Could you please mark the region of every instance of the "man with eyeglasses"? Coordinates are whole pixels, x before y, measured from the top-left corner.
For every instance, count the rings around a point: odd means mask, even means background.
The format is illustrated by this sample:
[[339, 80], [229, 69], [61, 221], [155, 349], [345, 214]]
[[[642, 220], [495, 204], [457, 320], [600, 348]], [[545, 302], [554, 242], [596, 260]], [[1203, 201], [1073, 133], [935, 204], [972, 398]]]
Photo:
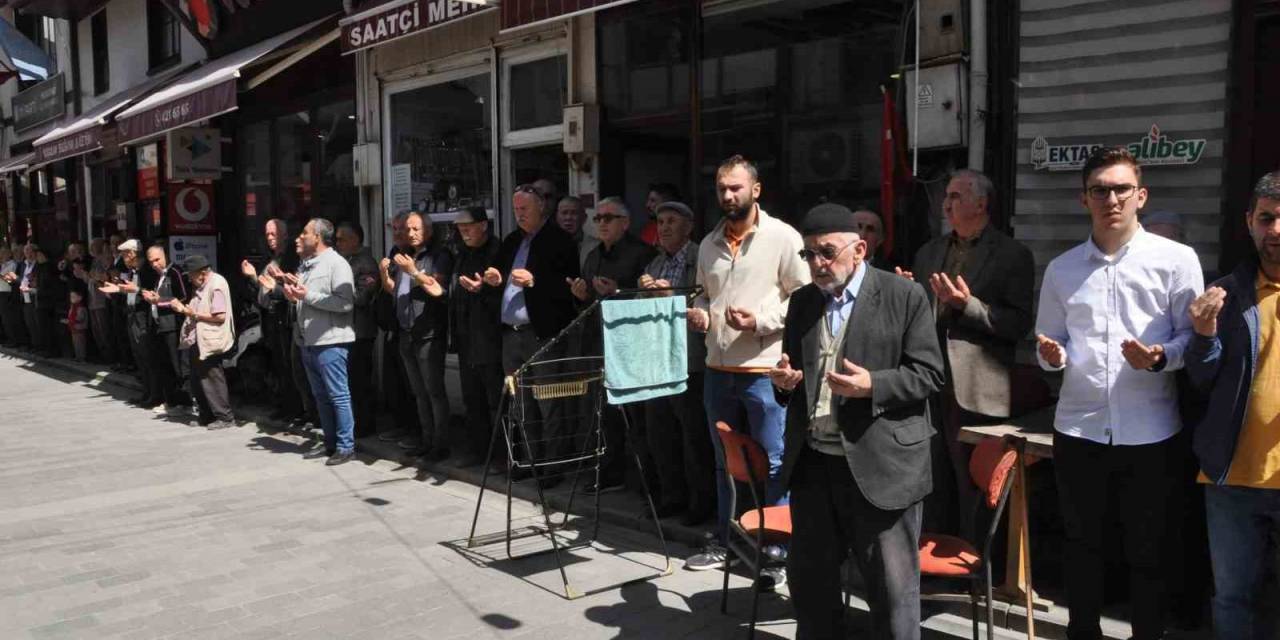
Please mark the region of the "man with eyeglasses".
[[[635, 289], [646, 266], [656, 253], [655, 249], [629, 233], [631, 214], [625, 202], [620, 197], [606, 197], [598, 203], [594, 218], [600, 242], [588, 255], [583, 265], [581, 277], [569, 280], [571, 291], [581, 307], [614, 294], [620, 289]], [[622, 488], [625, 471], [624, 443], [627, 435], [619, 411], [626, 411], [635, 437], [643, 433], [643, 416], [639, 405], [621, 405], [616, 409], [608, 407], [603, 409], [602, 418], [605, 440], [609, 445], [602, 461], [598, 484], [589, 485], [586, 490], [588, 495]], [[583, 354], [594, 355], [602, 353], [602, 340], [599, 329], [600, 317], [597, 311], [588, 322], [583, 337]]]
[[[511, 202], [517, 229], [508, 234], [500, 246], [496, 261], [482, 274], [485, 285], [503, 290], [501, 308], [503, 370], [508, 375], [512, 374], [577, 317], [569, 283], [580, 276], [577, 248], [571, 237], [555, 224], [547, 224], [551, 212], [542, 196], [532, 185], [522, 185], [516, 189]], [[553, 459], [560, 453], [558, 443], [564, 436], [564, 404], [556, 400], [535, 401], [527, 389], [522, 402], [528, 412], [525, 416], [533, 457], [544, 460]], [[542, 358], [548, 360], [564, 357], [564, 345], [558, 345], [543, 353]], [[558, 483], [558, 477], [543, 478], [543, 486], [548, 487]]]
[[925, 244], [915, 255], [913, 276], [923, 286], [934, 307], [938, 337], [947, 367], [947, 383], [935, 400], [932, 416], [943, 434], [953, 476], [943, 481], [955, 489], [937, 495], [953, 531], [967, 538], [973, 538], [973, 506], [978, 497], [968, 471], [971, 448], [958, 440], [961, 427], [1010, 417], [1013, 413], [1012, 374], [1017, 343], [1028, 335], [1034, 321], [1034, 287], [1035, 267], [1033, 254], [1026, 246], [992, 226], [990, 216], [994, 186], [988, 177], [974, 170], [956, 171], [948, 182], [942, 211], [953, 231]]
[[902, 639], [920, 636], [919, 545], [924, 497], [932, 491], [930, 441], [935, 432], [928, 419], [928, 400], [942, 384], [944, 371], [929, 300], [918, 286], [866, 264], [866, 244], [856, 233], [853, 213], [841, 205], [822, 204], [809, 211], [803, 223], [804, 259], [814, 282], [792, 293], [786, 316], [781, 358], [769, 374], [780, 402], [786, 405], [786, 448], [780, 481], [790, 490], [793, 531], [788, 564], [797, 621], [797, 639], [845, 638], [847, 616], [842, 597], [841, 567], [851, 553], [866, 581], [871, 609], [871, 637]]
[[[767, 374], [781, 356], [783, 324], [791, 293], [811, 281], [808, 269], [797, 253], [804, 247], [799, 233], [791, 226], [767, 213], [758, 203], [762, 188], [755, 165], [738, 154], [722, 162], [716, 173], [716, 189], [725, 218], [700, 242], [696, 281], [704, 290], [687, 314], [694, 329], [706, 332], [707, 366], [704, 381], [704, 397], [710, 437], [717, 453], [717, 531], [703, 552], [686, 560], [685, 569], [704, 570], [722, 567], [727, 552], [724, 546], [730, 518], [731, 487], [725, 474], [716, 423], [722, 421], [750, 435], [764, 450], [770, 460], [765, 500], [768, 506], [787, 503], [781, 480], [783, 448], [784, 408], [777, 402]], [[784, 573], [770, 571], [759, 586], [767, 589], [785, 582]]]
[[[1143, 230], [1137, 215], [1148, 199], [1137, 160], [1125, 148], [1100, 148], [1083, 165], [1081, 201], [1091, 216], [1091, 238], [1051, 261], [1044, 274], [1036, 326], [1039, 364], [1048, 371], [1064, 371], [1055, 418], [1054, 463], [1066, 539], [1064, 569], [1069, 616], [1068, 637], [1075, 640], [1100, 638], [1104, 559], [1111, 548], [1122, 548], [1130, 570], [1133, 639], [1145, 640], [1165, 637], [1165, 546], [1172, 517], [1170, 494], [1181, 460], [1181, 427], [1174, 372], [1182, 368], [1193, 330], [1189, 308], [1203, 289], [1201, 267], [1193, 249]], [[1107, 514], [1120, 514], [1123, 535], [1116, 535]]]

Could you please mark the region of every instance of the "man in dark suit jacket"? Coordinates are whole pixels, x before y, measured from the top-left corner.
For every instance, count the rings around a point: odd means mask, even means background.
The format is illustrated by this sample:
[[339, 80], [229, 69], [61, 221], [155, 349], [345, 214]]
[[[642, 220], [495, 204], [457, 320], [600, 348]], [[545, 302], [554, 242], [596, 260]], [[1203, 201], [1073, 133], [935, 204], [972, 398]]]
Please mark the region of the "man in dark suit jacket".
[[[543, 199], [533, 187], [521, 186], [513, 196], [513, 209], [518, 228], [505, 237], [500, 247], [496, 263], [484, 272], [483, 279], [487, 286], [503, 288], [501, 309], [503, 369], [510, 376], [576, 317], [575, 306], [569, 283], [580, 276], [578, 249], [572, 237], [555, 224], [547, 224], [550, 212]], [[544, 459], [553, 458], [559, 451], [551, 444], [562, 439], [564, 402], [554, 401], [534, 402], [531, 395], [524, 399], [525, 407], [534, 409], [534, 415], [525, 417], [526, 426], [530, 427], [529, 436], [534, 439], [533, 456]], [[551, 360], [564, 356], [564, 345], [557, 345], [543, 354], [539, 360]]]
[[782, 359], [769, 375], [787, 412], [782, 482], [790, 490], [793, 533], [788, 571], [797, 619], [797, 638], [844, 638], [845, 612], [841, 596], [841, 565], [851, 552], [866, 580], [871, 611], [872, 638], [919, 639], [920, 623], [918, 542], [921, 528], [923, 498], [932, 490], [930, 440], [935, 432], [929, 421], [928, 399], [942, 385], [944, 370], [928, 299], [919, 286], [866, 264], [866, 244], [854, 231], [853, 214], [845, 207], [828, 203], [811, 209], [802, 226], [806, 259], [814, 282], [792, 293], [785, 323]]
[[1034, 322], [1034, 258], [1029, 248], [990, 226], [989, 206], [994, 187], [989, 179], [977, 171], [963, 170], [953, 175], [945, 191], [944, 212], [954, 231], [929, 242], [918, 251], [913, 268], [914, 278], [923, 285], [935, 312], [939, 340], [947, 365], [947, 384], [935, 403], [934, 421], [940, 422], [953, 473], [957, 502], [952, 505], [960, 534], [972, 536], [971, 512], [976, 493], [969, 476], [969, 448], [958, 440], [960, 426], [1012, 416], [1012, 376], [1017, 342], [1027, 336]]

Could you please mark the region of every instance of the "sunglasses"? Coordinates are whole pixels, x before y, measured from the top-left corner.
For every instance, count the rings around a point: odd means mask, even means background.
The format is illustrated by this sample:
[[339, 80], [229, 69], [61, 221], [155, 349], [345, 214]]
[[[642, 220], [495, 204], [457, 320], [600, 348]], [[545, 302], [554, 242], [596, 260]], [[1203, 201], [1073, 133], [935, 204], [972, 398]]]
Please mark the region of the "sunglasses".
[[610, 222], [614, 220], [619, 220], [627, 218], [625, 216], [609, 214], [598, 214], [593, 217], [592, 220], [598, 224], [604, 222]]
[[527, 193], [542, 196], [542, 195], [536, 188], [529, 184], [523, 184], [515, 187], [514, 192], [519, 193]]
[[849, 247], [859, 241], [855, 240], [838, 249], [830, 246], [821, 246], [816, 251], [808, 249], [803, 249], [798, 252], [799, 257], [806, 261], [812, 261], [815, 257], [820, 257], [825, 261], [829, 262], [834, 260], [840, 255]]

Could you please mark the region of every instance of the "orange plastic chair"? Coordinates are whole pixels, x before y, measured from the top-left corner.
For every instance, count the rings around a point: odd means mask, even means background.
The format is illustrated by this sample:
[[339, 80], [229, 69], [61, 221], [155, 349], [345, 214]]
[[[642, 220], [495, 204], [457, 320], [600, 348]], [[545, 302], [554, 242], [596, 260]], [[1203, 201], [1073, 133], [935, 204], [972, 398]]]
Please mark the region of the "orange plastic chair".
[[[737, 513], [737, 493], [735, 481], [749, 486], [753, 508], [729, 524], [728, 549], [752, 569], [753, 585], [757, 583], [764, 568], [785, 566], [785, 561], [776, 561], [764, 555], [765, 546], [784, 544], [791, 539], [792, 526], [789, 506], [763, 506], [764, 483], [768, 476], [768, 458], [761, 446], [747, 435], [735, 431], [725, 422], [717, 422], [716, 427], [722, 446], [725, 472], [731, 489], [730, 513]], [[727, 613], [727, 604], [730, 560], [726, 553], [723, 574], [721, 613]], [[754, 588], [748, 637], [753, 637], [758, 611], [759, 590]]]
[[994, 640], [993, 613], [993, 581], [990, 560], [991, 547], [1007, 503], [1012, 483], [1016, 454], [1004, 440], [988, 439], [976, 446], [971, 456], [969, 468], [971, 478], [981, 491], [986, 508], [993, 511], [992, 519], [985, 536], [981, 553], [971, 542], [955, 536], [925, 533], [921, 535], [919, 554], [922, 575], [947, 578], [961, 578], [970, 580], [969, 591], [974, 640], [980, 640], [977, 587], [980, 582], [985, 587], [988, 640]]

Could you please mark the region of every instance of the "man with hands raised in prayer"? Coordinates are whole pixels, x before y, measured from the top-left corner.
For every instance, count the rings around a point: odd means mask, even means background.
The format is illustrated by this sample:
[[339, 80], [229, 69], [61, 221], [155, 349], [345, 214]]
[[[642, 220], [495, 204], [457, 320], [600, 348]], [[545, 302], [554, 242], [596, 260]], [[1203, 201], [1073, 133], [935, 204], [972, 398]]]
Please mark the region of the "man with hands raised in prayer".
[[931, 306], [923, 290], [908, 280], [870, 266], [851, 210], [835, 204], [821, 204], [810, 211], [801, 226], [804, 239], [803, 257], [814, 282], [793, 292], [785, 320], [781, 358], [769, 373], [778, 401], [786, 407], [785, 455], [780, 479], [789, 492], [793, 527], [788, 572], [797, 618], [797, 638], [846, 638], [840, 568], [851, 553], [867, 581], [872, 638], [920, 638], [919, 544], [924, 498], [932, 489], [930, 440], [936, 433], [928, 417], [928, 399], [943, 385], [944, 369]]
[[[1081, 201], [1091, 218], [1091, 238], [1054, 259], [1045, 270], [1036, 325], [1038, 359], [1045, 370], [1065, 372], [1055, 417], [1054, 465], [1066, 535], [1064, 569], [1069, 619], [1068, 638], [1099, 638], [1104, 562], [1108, 549], [1123, 548], [1130, 570], [1133, 638], [1140, 640], [1164, 637], [1165, 544], [1170, 522], [1178, 522], [1170, 496], [1185, 447], [1178, 435], [1182, 428], [1174, 372], [1183, 367], [1184, 355], [1193, 333], [1189, 307], [1203, 289], [1202, 271], [1194, 249], [1143, 230], [1137, 218], [1148, 197], [1138, 161], [1124, 148], [1100, 148], [1083, 165]], [[1116, 535], [1107, 514], [1122, 514], [1122, 537]]]

